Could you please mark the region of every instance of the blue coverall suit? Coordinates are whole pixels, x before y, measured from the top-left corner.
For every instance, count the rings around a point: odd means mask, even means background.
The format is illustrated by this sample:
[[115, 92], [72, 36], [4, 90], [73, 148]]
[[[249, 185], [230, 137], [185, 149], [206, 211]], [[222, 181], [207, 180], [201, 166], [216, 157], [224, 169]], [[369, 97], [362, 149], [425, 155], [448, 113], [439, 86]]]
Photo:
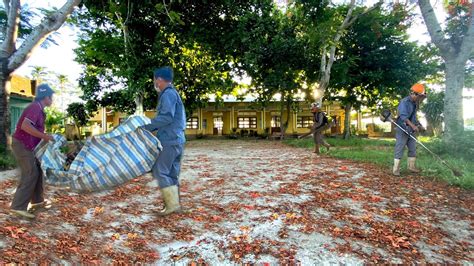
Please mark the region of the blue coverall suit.
[[174, 185], [179, 186], [179, 182], [178, 178], [180, 173], [181, 165], [181, 161], [184, 149], [184, 145], [186, 141], [185, 136], [186, 118], [184, 106], [180, 96], [174, 87], [170, 85], [161, 92], [158, 99], [157, 113], [156, 117], [152, 119], [151, 123], [144, 128], [150, 131], [158, 130], [157, 137], [161, 142], [163, 149], [155, 163], [152, 169], [153, 177], [157, 179], [161, 189]]
[[[412, 128], [403, 121], [410, 120], [414, 125], [420, 125], [416, 117], [417, 108], [417, 104], [408, 96], [401, 100], [398, 106], [398, 111], [399, 115], [396, 121], [396, 123], [412, 135], [414, 136], [414, 132]], [[396, 140], [394, 156], [395, 159], [402, 159], [405, 146], [409, 147], [408, 148], [408, 157], [416, 157], [416, 141], [409, 136], [404, 132], [397, 127], [396, 130]]]

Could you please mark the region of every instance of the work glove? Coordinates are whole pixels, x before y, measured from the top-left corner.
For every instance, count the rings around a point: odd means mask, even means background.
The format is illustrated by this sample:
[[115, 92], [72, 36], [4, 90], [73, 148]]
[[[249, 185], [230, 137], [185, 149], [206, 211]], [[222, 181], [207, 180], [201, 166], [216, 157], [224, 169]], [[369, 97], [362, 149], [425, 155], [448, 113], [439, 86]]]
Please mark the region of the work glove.
[[414, 134], [418, 134], [420, 131], [419, 127], [417, 126], [413, 127], [411, 127], [411, 132], [410, 133]]

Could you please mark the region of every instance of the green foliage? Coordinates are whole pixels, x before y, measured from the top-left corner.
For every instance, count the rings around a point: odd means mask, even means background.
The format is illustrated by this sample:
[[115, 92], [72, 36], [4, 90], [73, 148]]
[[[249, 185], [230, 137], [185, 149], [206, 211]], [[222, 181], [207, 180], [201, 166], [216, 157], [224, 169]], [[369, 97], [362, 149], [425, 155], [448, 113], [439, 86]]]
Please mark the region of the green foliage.
[[443, 140], [438, 138], [430, 139], [430, 147], [435, 153], [456, 158], [462, 158], [474, 164], [474, 132], [470, 131], [466, 131], [460, 135], [456, 137], [456, 141], [453, 143], [447, 143]]
[[[83, 100], [94, 101], [90, 107], [109, 106], [117, 110], [132, 113], [135, 109], [134, 97], [138, 95], [143, 96], [145, 109], [154, 109], [156, 105], [156, 93], [153, 86], [152, 77], [153, 69], [164, 65], [171, 65], [175, 71], [175, 85], [182, 95], [188, 112], [208, 103], [208, 95], [214, 93], [221, 94], [232, 89], [233, 84], [230, 69], [231, 55], [235, 49], [225, 49], [231, 41], [227, 35], [224, 39], [222, 34], [233, 32], [230, 24], [234, 23], [235, 14], [249, 8], [250, 2], [217, 1], [198, 3], [191, 5], [184, 5], [180, 2], [162, 3], [157, 4], [150, 1], [119, 2], [103, 1], [83, 1], [88, 10], [76, 17], [77, 22], [84, 33], [76, 51], [78, 62], [86, 66], [79, 84], [84, 92]], [[124, 30], [126, 26], [128, 41], [124, 43]]]
[[86, 110], [85, 105], [82, 103], [73, 103], [68, 106], [67, 111], [67, 115], [73, 119], [77, 127], [82, 127], [86, 125], [90, 116]]
[[462, 41], [467, 34], [468, 29], [472, 19], [471, 15], [473, 11], [473, 5], [467, 1], [462, 1], [466, 3], [455, 3], [459, 1], [450, 1], [444, 5], [448, 12], [448, 14], [445, 32], [448, 38], [456, 49], [459, 49], [462, 43]]
[[467, 120], [466, 118], [465, 125], [467, 126], [474, 127], [474, 118], [468, 118]]
[[[269, 102], [276, 93], [281, 94], [284, 101], [293, 102], [295, 94], [302, 84], [299, 78], [305, 63], [304, 50], [303, 44], [297, 37], [297, 26], [293, 18], [288, 16], [278, 9], [270, 1], [266, 4], [261, 4], [255, 12], [245, 14], [241, 19], [241, 23], [235, 32], [244, 40], [240, 45], [242, 51], [246, 51], [239, 57], [239, 62], [241, 67], [252, 79], [251, 92], [257, 94], [260, 102], [264, 105]], [[254, 13], [262, 14], [258, 16]]]
[[[20, 20], [18, 32], [18, 38], [23, 39], [32, 33], [35, 26], [31, 22], [36, 18], [40, 17], [40, 15], [32, 9], [26, 4], [22, 4], [20, 10]], [[7, 25], [7, 15], [5, 11], [5, 7], [2, 5], [0, 8], [0, 40], [4, 39], [5, 29]], [[41, 45], [43, 48], [47, 47], [52, 44], [57, 45], [56, 41], [52, 38], [56, 33], [54, 33], [47, 38]], [[44, 15], [44, 9], [36, 9]]]
[[16, 167], [16, 163], [14, 158], [10, 152], [5, 149], [5, 147], [1, 146], [0, 147], [0, 170], [5, 170], [12, 169]]
[[440, 136], [442, 129], [442, 125], [444, 118], [443, 114], [444, 110], [444, 92], [439, 92], [429, 91], [426, 102], [421, 106], [421, 111], [424, 113], [428, 123], [433, 129], [435, 136]]
[[[26, 36], [32, 32], [34, 26], [30, 23], [32, 18], [36, 17], [37, 15], [36, 13], [29, 9], [27, 5], [23, 5], [20, 10], [20, 16], [19, 33], [19, 37], [22, 38]], [[6, 28], [7, 24], [7, 16], [4, 5], [0, 6], [0, 28], [2, 29]], [[0, 31], [0, 39], [4, 40], [4, 36], [5, 32], [3, 31], [4, 30]]]
[[47, 131], [50, 133], [57, 133], [61, 132], [60, 128], [64, 128], [64, 124], [65, 114], [61, 112], [58, 109], [51, 107], [45, 109], [46, 117], [45, 123]]
[[416, 44], [408, 41], [408, 35], [407, 30], [409, 26], [410, 14], [400, 7], [392, 11], [381, 9], [376, 9], [360, 17], [348, 31], [342, 40], [338, 53], [338, 58], [333, 67], [332, 79], [326, 95], [328, 99], [340, 101], [343, 106], [350, 104], [357, 109], [363, 106], [373, 109], [387, 108], [396, 106], [397, 100], [407, 95], [410, 87], [415, 83], [423, 79], [428, 75], [433, 74], [437, 71], [437, 63], [434, 59], [434, 54], [425, 47], [420, 47]]

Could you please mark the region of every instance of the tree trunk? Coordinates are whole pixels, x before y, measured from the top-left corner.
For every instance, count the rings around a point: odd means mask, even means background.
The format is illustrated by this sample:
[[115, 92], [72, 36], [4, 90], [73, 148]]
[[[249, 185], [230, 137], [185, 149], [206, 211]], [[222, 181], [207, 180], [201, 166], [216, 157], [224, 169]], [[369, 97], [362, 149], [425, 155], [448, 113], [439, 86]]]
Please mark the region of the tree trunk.
[[[335, 58], [337, 47], [346, 30], [353, 25], [358, 18], [363, 15], [379, 7], [383, 4], [383, 0], [379, 0], [376, 4], [359, 14], [354, 16], [353, 13], [356, 7], [356, 0], [350, 0], [349, 8], [346, 14], [342, 23], [339, 27], [335, 35], [327, 44], [323, 45], [321, 56], [320, 69], [320, 73], [319, 84], [315, 91], [315, 95], [312, 95], [319, 104], [322, 105], [322, 101], [326, 90], [329, 85], [331, 75], [331, 71]], [[330, 46], [329, 43], [333, 43]]]
[[[444, 115], [445, 129], [444, 140], [449, 143], [453, 143], [456, 136], [464, 131], [463, 110], [462, 96], [464, 83], [465, 67], [466, 63], [474, 48], [474, 12], [471, 12], [467, 22], [464, 26], [468, 28], [463, 36], [452, 39], [446, 37], [429, 0], [418, 0], [418, 4], [420, 8], [426, 26], [433, 42], [439, 50], [441, 55], [445, 62], [446, 68], [445, 73], [446, 77], [445, 86]], [[456, 43], [461, 45], [454, 45]]]
[[432, 136], [436, 136], [435, 129], [435, 128], [432, 124], [432, 122], [431, 124], [427, 118], [427, 122], [425, 135]]
[[433, 127], [433, 136], [438, 137], [440, 137], [442, 134], [442, 125], [440, 124], [436, 125], [438, 126]]
[[285, 102], [284, 101], [284, 95], [282, 94], [280, 102], [280, 136], [281, 134], [280, 139], [282, 140], [284, 139], [285, 131], [285, 127], [283, 121], [283, 114]]
[[345, 106], [345, 116], [344, 127], [344, 131], [343, 135], [344, 139], [349, 139], [351, 135], [351, 127], [350, 129], [351, 121], [351, 113], [352, 105], [349, 103], [348, 102]]
[[137, 92], [135, 96], [136, 111], [135, 112], [136, 115], [144, 115], [143, 95], [143, 94], [139, 92]]
[[4, 38], [0, 43], [0, 146], [9, 146], [10, 121], [9, 116], [9, 97], [11, 74], [22, 65], [25, 61], [29, 59], [36, 48], [53, 32], [60, 28], [68, 16], [82, 0], [69, 0], [59, 9], [44, 18], [39, 25], [38, 24], [18, 46], [17, 41], [20, 18], [20, 8], [21, 4], [19, 0], [14, 1], [4, 1], [4, 5], [7, 21], [4, 31]]
[[[284, 123], [285, 133], [288, 128], [289, 126], [290, 117], [291, 113], [291, 106], [290, 99], [288, 99], [286, 103], [287, 118], [285, 124]], [[288, 96], [289, 98], [292, 96]]]
[[11, 77], [2, 70], [0, 73], [0, 146], [5, 146], [3, 147], [9, 148], [10, 144], [9, 142], [10, 140], [9, 135], [10, 137], [10, 124], [9, 101], [9, 93], [10, 81]]
[[462, 98], [464, 79], [464, 68], [465, 64], [456, 62], [451, 62], [447, 61], [446, 64], [445, 98], [444, 103], [444, 115], [445, 129], [444, 140], [449, 143], [454, 142], [456, 136], [462, 133], [464, 129], [463, 112], [463, 96]]
[[[133, 90], [134, 85], [132, 79], [132, 73], [131, 60], [135, 56], [132, 52], [130, 37], [129, 26], [128, 28], [129, 21], [132, 15], [133, 5], [130, 1], [128, 1], [127, 8], [127, 14], [125, 20], [122, 17], [117, 11], [115, 16], [119, 19], [122, 29], [124, 45], [125, 54], [125, 58], [127, 66], [127, 80], [128, 78], [127, 84], [129, 88]], [[138, 115], [144, 115], [143, 96], [142, 90], [138, 89], [135, 93], [135, 97], [134, 99], [136, 107], [135, 114]]]

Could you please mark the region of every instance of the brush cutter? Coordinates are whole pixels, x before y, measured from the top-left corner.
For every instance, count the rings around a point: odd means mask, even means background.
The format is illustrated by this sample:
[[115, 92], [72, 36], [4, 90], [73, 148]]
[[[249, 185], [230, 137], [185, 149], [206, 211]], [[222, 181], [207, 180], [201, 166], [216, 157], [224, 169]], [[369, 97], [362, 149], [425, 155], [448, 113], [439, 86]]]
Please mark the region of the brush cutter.
[[462, 175], [461, 171], [458, 170], [451, 166], [444, 160], [436, 154], [433, 152], [421, 142], [414, 136], [407, 131], [394, 121], [391, 117], [391, 113], [389, 110], [385, 110], [381, 113], [381, 117], [380, 117], [383, 122], [387, 122], [388, 121], [392, 123], [414, 140], [421, 146], [431, 154], [434, 158], [438, 160], [443, 164], [449, 169], [451, 170], [454, 175], [458, 177]]

